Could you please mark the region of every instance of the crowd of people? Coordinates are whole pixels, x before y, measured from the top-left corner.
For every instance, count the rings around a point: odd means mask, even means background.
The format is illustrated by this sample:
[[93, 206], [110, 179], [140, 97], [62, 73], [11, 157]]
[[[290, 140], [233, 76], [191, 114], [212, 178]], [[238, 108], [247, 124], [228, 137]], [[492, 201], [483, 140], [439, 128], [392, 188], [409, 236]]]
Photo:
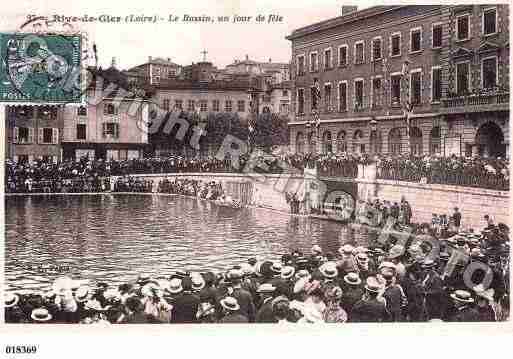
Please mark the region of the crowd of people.
[[378, 178], [385, 179], [466, 186], [504, 190], [509, 190], [509, 161], [501, 158], [420, 156], [404, 155], [381, 155], [371, 156], [367, 154], [325, 154], [321, 155], [284, 153], [277, 155], [260, 155], [251, 157], [247, 153], [232, 161], [228, 155], [222, 161], [215, 157], [189, 158], [182, 156], [172, 156], [165, 158], [132, 159], [119, 161], [98, 159], [92, 160], [85, 157], [77, 161], [70, 160], [56, 163], [50, 163], [39, 160], [28, 163], [16, 163], [7, 159], [5, 170], [5, 192], [11, 192], [98, 192], [106, 190], [105, 183], [110, 176], [119, 176], [141, 174], [205, 172], [220, 173], [232, 172], [237, 173], [244, 171], [273, 174], [297, 172], [301, 174], [305, 167], [317, 168], [320, 177], [333, 177], [354, 178], [358, 177], [358, 167], [362, 164], [376, 163]]
[[364, 246], [342, 245], [336, 253], [323, 251], [319, 245], [314, 245], [309, 254], [294, 250], [273, 261], [250, 258], [245, 262], [228, 267], [222, 272], [207, 271], [201, 272], [176, 271], [153, 276], [141, 274], [132, 281], [115, 286], [108, 283], [60, 277], [45, 292], [23, 293], [7, 292], [5, 296], [5, 318], [7, 323], [72, 323], [95, 324], [154, 323], [275, 323], [279, 324], [312, 323], [446, 321], [451, 322], [504, 321], [509, 319], [509, 231], [508, 227], [491, 224], [480, 233], [460, 232], [449, 238], [438, 241], [440, 247], [435, 249], [432, 241], [423, 236], [411, 236], [403, 243], [392, 237], [385, 242]]
[[221, 184], [215, 181], [202, 181], [190, 179], [178, 179], [176, 178], [173, 180], [165, 178], [158, 183], [158, 192], [192, 196], [210, 200], [216, 200], [222, 198], [225, 194]]
[[378, 156], [377, 163], [378, 178], [405, 181], [420, 182], [436, 184], [443, 184], [494, 189], [499, 190], [509, 190], [509, 160], [501, 158], [465, 157], [449, 156], [451, 157], [426, 156], [416, 156], [397, 155], [393, 156]]

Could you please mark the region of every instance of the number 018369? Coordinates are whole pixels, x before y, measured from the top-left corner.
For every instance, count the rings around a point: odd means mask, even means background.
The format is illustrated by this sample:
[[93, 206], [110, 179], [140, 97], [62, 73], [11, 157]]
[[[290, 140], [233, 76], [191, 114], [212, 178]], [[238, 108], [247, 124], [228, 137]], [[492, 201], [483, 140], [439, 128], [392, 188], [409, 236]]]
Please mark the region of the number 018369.
[[37, 346], [35, 345], [9, 345], [5, 346], [5, 353], [8, 354], [35, 354], [37, 351]]

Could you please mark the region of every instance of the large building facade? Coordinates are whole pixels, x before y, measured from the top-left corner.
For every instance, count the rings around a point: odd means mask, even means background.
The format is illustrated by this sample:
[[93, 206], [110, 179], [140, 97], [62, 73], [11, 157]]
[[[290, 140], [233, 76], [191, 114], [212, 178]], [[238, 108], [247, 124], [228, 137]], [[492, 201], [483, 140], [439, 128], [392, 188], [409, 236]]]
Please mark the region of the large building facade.
[[509, 144], [508, 122], [509, 112], [509, 8], [505, 5], [416, 5], [406, 6], [378, 6], [351, 13], [295, 30], [288, 38], [292, 44], [292, 99], [294, 118], [290, 123], [291, 149], [296, 152], [341, 152], [437, 154], [444, 155], [506, 155]]

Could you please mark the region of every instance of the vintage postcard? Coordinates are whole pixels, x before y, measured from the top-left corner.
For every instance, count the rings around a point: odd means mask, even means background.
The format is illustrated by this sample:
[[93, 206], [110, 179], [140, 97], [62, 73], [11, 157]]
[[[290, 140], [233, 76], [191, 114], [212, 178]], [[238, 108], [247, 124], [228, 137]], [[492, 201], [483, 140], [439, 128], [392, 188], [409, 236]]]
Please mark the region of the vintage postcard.
[[[93, 0], [82, 3], [58, 0], [31, 4], [5, 3], [0, 11], [0, 115], [4, 129], [3, 313], [6, 331], [60, 324], [83, 328], [100, 325], [103, 333], [139, 324], [159, 324], [160, 330], [193, 323], [198, 328], [238, 322], [249, 333], [252, 326], [286, 324], [287, 331], [323, 326], [331, 332], [336, 324], [348, 331], [362, 323], [392, 328], [419, 322], [437, 329], [456, 322], [497, 328], [510, 320], [510, 8], [508, 4], [383, 4], [367, 2], [354, 6], [337, 1], [309, 2], [250, 1], [111, 3]], [[37, 353], [38, 345], [11, 341], [2, 350], [8, 355]]]

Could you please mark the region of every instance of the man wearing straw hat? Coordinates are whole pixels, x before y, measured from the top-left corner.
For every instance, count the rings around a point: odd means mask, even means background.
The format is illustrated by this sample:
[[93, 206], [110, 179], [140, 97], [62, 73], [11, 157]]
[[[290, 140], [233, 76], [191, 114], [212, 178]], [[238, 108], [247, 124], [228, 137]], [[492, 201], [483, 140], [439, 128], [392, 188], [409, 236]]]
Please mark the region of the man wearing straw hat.
[[225, 314], [219, 322], [222, 323], [248, 323], [248, 318], [240, 313], [240, 306], [236, 298], [232, 297], [226, 297], [219, 301], [221, 305]]
[[371, 276], [367, 278], [365, 287], [365, 293], [362, 299], [354, 305], [352, 312], [352, 317], [348, 318], [350, 322], [381, 322], [388, 321], [390, 315], [387, 313], [385, 300], [381, 299], [378, 299], [378, 294], [382, 293], [383, 287], [375, 277]]
[[447, 320], [451, 322], [474, 322], [478, 321], [479, 317], [477, 310], [473, 307], [474, 301], [472, 297], [470, 292], [463, 290], [455, 290], [450, 296], [452, 299], [454, 307], [454, 311], [448, 316]]
[[247, 290], [243, 289], [241, 283], [243, 276], [242, 270], [234, 270], [229, 271], [228, 275], [229, 275], [233, 290], [231, 297], [235, 298], [240, 309], [239, 311], [241, 315], [245, 317], [248, 322], [254, 322], [256, 314], [255, 306], [254, 304], [252, 295]]

